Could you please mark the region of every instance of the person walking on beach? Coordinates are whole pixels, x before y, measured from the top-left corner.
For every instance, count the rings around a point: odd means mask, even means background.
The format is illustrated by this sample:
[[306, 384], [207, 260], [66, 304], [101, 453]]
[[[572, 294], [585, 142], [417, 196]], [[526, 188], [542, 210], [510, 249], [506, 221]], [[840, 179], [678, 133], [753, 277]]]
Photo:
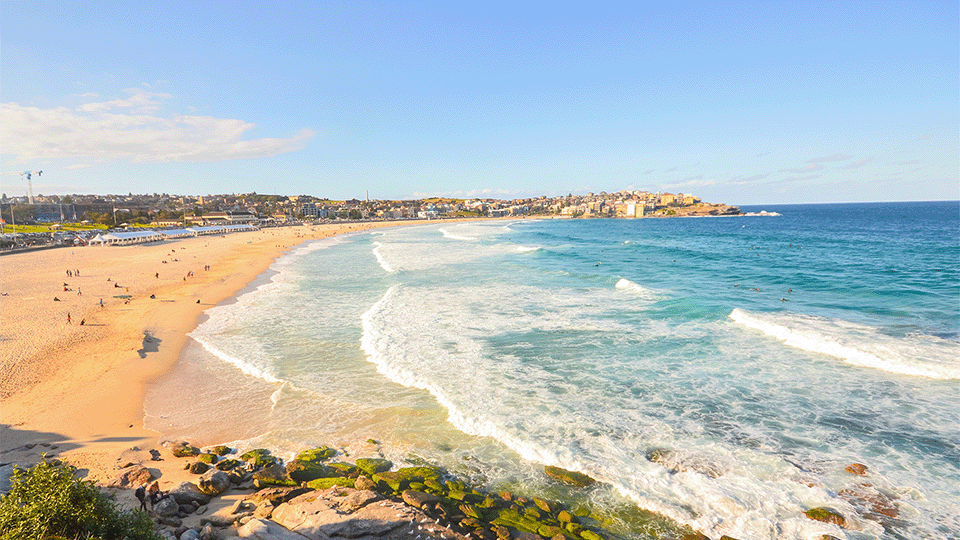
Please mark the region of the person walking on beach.
[[72, 324], [72, 320], [70, 312], [68, 312], [67, 315], [67, 322], [68, 324]]

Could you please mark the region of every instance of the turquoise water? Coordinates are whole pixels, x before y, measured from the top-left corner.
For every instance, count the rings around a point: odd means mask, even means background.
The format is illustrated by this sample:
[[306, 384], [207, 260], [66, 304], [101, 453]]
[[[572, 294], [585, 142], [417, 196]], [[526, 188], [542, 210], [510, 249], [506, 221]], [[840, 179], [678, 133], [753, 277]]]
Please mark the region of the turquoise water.
[[[284, 455], [317, 444], [338, 444], [351, 459], [380, 452], [397, 463], [433, 462], [489, 487], [509, 486], [552, 494], [543, 464], [579, 470], [606, 483], [587, 495], [602, 503], [625, 499], [715, 537], [808, 539], [829, 533], [839, 538], [960, 538], [960, 240], [960, 204], [950, 203], [760, 206], [773, 215], [726, 218], [611, 220], [529, 220], [436, 224], [384, 229], [305, 244], [273, 265], [274, 274], [230, 304], [211, 309], [177, 369], [148, 393], [147, 425], [172, 437], [189, 437], [202, 444], [227, 442], [242, 447], [267, 446]], [[849, 518], [846, 529], [809, 520], [802, 511], [819, 505], [834, 508]], [[868, 466], [866, 477], [844, 471], [854, 461]]]

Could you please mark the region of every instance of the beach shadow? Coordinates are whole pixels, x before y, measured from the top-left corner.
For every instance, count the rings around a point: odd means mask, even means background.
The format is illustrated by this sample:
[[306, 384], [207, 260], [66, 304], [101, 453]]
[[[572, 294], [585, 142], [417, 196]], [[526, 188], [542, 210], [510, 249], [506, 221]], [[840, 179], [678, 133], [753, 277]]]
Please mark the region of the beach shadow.
[[153, 336], [151, 336], [149, 332], [145, 332], [141, 348], [137, 352], [141, 358], [146, 358], [147, 354], [150, 353], [158, 352], [160, 344], [162, 340]]
[[96, 439], [92, 442], [137, 442], [143, 439], [140, 437], [106, 437], [102, 438]]
[[26, 430], [7, 424], [0, 424], [0, 494], [8, 493], [10, 486], [10, 482], [14, 468], [27, 469], [32, 467], [43, 460], [44, 456], [52, 459], [62, 452], [79, 448], [78, 444], [67, 441], [65, 436], [57, 433]]

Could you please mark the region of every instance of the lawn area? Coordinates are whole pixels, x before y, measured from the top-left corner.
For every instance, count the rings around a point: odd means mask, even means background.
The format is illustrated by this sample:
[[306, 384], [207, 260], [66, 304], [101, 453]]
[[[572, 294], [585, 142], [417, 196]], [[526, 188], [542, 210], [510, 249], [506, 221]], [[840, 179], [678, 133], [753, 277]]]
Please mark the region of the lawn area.
[[[106, 225], [96, 224], [64, 224], [60, 227], [52, 228], [55, 224], [22, 225], [18, 224], [16, 227], [16, 233], [46, 233], [60, 231], [80, 231], [106, 229]], [[8, 223], [2, 226], [2, 232], [6, 234], [10, 234], [14, 232], [14, 226]]]

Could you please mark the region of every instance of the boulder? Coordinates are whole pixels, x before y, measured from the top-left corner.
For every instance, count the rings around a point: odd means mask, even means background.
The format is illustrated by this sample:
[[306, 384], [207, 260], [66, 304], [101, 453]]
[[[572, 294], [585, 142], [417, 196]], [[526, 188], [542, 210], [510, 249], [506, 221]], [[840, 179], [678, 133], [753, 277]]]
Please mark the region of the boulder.
[[338, 473], [338, 475], [348, 477], [357, 475], [358, 471], [357, 467], [348, 463], [333, 462], [325, 465], [331, 469], [332, 469]]
[[245, 453], [240, 456], [240, 459], [256, 467], [264, 467], [271, 464], [279, 463], [279, 459], [271, 455], [269, 449], [255, 449]]
[[198, 461], [190, 464], [188, 471], [194, 474], [202, 474], [206, 472], [210, 467], [209, 465], [203, 462]]
[[218, 456], [216, 454], [208, 453], [202, 453], [197, 456], [198, 461], [205, 463], [209, 465], [215, 464], [218, 460]]
[[219, 460], [214, 466], [217, 470], [228, 471], [243, 465], [242, 461], [234, 459], [228, 459], [224, 460]]
[[231, 482], [227, 473], [220, 471], [212, 471], [203, 475], [199, 480], [199, 489], [202, 493], [213, 496], [219, 495], [231, 487]]
[[393, 464], [389, 460], [374, 458], [361, 458], [356, 460], [355, 464], [357, 468], [371, 478], [376, 473], [388, 471], [392, 468]]
[[269, 501], [273, 506], [277, 506], [299, 496], [312, 491], [311, 489], [303, 487], [272, 487], [259, 490], [247, 499], [254, 502]]
[[410, 490], [402, 492], [402, 497], [403, 501], [412, 506], [422, 509], [427, 504], [435, 504], [441, 500], [437, 496], [423, 492]]
[[413, 523], [422, 523], [428, 520], [422, 512], [398, 502], [384, 500], [373, 492], [342, 488], [331, 488], [320, 495], [305, 494], [275, 508], [271, 519], [308, 538], [343, 538], [378, 537], [385, 540], [397, 540], [415, 538], [418, 533]]
[[217, 455], [222, 457], [232, 452], [232, 451], [229, 447], [222, 445], [218, 445], [212, 447], [208, 449], [209, 452]]
[[295, 459], [303, 461], [324, 461], [329, 459], [336, 455], [337, 451], [326, 446], [322, 446], [304, 451], [297, 455]]
[[867, 471], [867, 467], [865, 465], [858, 463], [853, 463], [845, 468], [846, 471], [856, 475], [866, 475]]
[[298, 486], [299, 483], [289, 478], [284, 467], [277, 462], [273, 462], [262, 469], [253, 474], [254, 485], [258, 488], [262, 488], [272, 486]]
[[198, 486], [189, 482], [184, 482], [171, 489], [167, 494], [175, 500], [179, 504], [188, 504], [195, 502], [200, 505], [204, 505], [209, 504], [211, 497], [200, 491]]
[[167, 517], [176, 516], [179, 512], [179, 505], [177, 501], [171, 497], [165, 497], [153, 504], [153, 511], [158, 515], [162, 517]]
[[304, 536], [292, 531], [273, 521], [254, 517], [245, 524], [240, 527], [237, 531], [239, 537], [257, 540], [306, 540]]
[[115, 479], [108, 483], [108, 487], [136, 487], [151, 482], [154, 478], [153, 474], [146, 468], [140, 465], [134, 465], [123, 470]]
[[846, 522], [844, 516], [838, 512], [832, 509], [823, 507], [819, 507], [806, 510], [805, 515], [809, 518], [818, 521], [835, 524], [841, 527], [845, 527]]
[[546, 466], [544, 471], [547, 475], [564, 483], [580, 487], [586, 487], [594, 484], [596, 480], [584, 474], [574, 471], [569, 471], [560, 467]]
[[179, 538], [179, 540], [200, 540], [200, 536], [197, 530], [191, 529], [187, 529]]
[[394, 492], [399, 493], [409, 488], [411, 482], [417, 482], [422, 483], [426, 480], [431, 480], [438, 481], [441, 477], [440, 472], [435, 469], [428, 467], [408, 467], [393, 471], [389, 471], [377, 473], [372, 476], [372, 480], [382, 487], [388, 488]]
[[167, 443], [166, 445], [175, 457], [191, 457], [199, 454], [200, 450], [186, 442], [181, 442], [177, 443]]
[[161, 516], [156, 520], [160, 523], [169, 527], [179, 527], [182, 525], [182, 521], [179, 517], [175, 516]]
[[361, 490], [375, 490], [377, 486], [376, 482], [365, 476], [362, 475], [357, 477], [355, 481], [355, 488]]
[[347, 487], [354, 488], [356, 480], [342, 477], [330, 477], [328, 478], [320, 478], [307, 482], [306, 486], [315, 490], [321, 490], [328, 489], [335, 486]]
[[307, 482], [321, 478], [325, 478], [335, 476], [339, 476], [336, 471], [327, 467], [318, 460], [308, 461], [297, 458], [289, 462], [286, 467], [286, 474], [292, 479], [298, 482]]
[[201, 528], [200, 533], [200, 540], [220, 540], [220, 535], [217, 530], [210, 525], [211, 524], [206, 524]]

